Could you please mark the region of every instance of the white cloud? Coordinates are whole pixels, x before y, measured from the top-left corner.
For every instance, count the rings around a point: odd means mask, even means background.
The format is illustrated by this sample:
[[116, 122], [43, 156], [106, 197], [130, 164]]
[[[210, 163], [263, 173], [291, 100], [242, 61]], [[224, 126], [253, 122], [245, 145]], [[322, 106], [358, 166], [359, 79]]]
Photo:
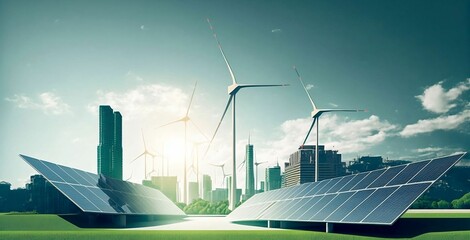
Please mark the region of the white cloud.
[[456, 87], [449, 89], [447, 92], [442, 86], [442, 81], [425, 89], [422, 95], [416, 96], [421, 102], [424, 108], [425, 109], [431, 112], [438, 113], [446, 113], [451, 109], [457, 106], [457, 105], [454, 101], [464, 92], [470, 89], [470, 78], [460, 83]]
[[271, 32], [274, 33], [280, 33], [283, 31], [280, 29], [272, 29]]
[[470, 120], [470, 110], [465, 110], [457, 114], [446, 116], [440, 116], [436, 118], [430, 119], [420, 120], [416, 123], [408, 125], [399, 133], [403, 137], [409, 137], [424, 133], [432, 132], [436, 130], [448, 130], [455, 129], [464, 123]]
[[433, 147], [429, 147], [425, 148], [419, 148], [414, 150], [414, 152], [421, 153], [436, 152], [443, 150], [441, 149], [443, 148]]
[[70, 113], [70, 106], [64, 102], [63, 102], [61, 98], [51, 92], [45, 92], [38, 95], [38, 99], [36, 100], [22, 94], [16, 94], [11, 98], [5, 98], [6, 101], [14, 103], [18, 108], [27, 109], [40, 110], [47, 114], [59, 115], [67, 113]]
[[306, 87], [307, 90], [309, 90], [315, 87], [314, 86], [313, 84], [307, 84]]
[[181, 89], [173, 87], [156, 84], [150, 84], [148, 85], [141, 85], [133, 89], [123, 92], [115, 92], [111, 91], [107, 92], [101, 90], [97, 91], [98, 99], [93, 103], [88, 105], [88, 110], [96, 114], [97, 114], [99, 105], [109, 105], [114, 109], [121, 112], [125, 120], [144, 118], [157, 114], [159, 115], [160, 119], [166, 115], [183, 115], [188, 103], [188, 97]]
[[140, 28], [141, 30], [145, 30], [145, 25], [141, 25]]

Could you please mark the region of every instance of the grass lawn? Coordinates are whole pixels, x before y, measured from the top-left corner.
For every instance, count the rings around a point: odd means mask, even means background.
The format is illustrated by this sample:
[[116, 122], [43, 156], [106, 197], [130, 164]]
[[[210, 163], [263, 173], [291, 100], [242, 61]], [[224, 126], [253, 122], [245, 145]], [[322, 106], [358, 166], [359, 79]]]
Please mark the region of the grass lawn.
[[470, 220], [470, 213], [406, 213], [400, 218], [469, 218]]
[[[224, 231], [209, 231], [205, 230], [201, 231], [151, 230], [118, 230], [96, 229], [85, 229], [79, 228], [56, 215], [39, 214], [23, 215], [16, 215], [0, 214], [0, 239], [46, 239], [50, 240], [59, 239], [97, 239], [101, 240], [126, 239], [161, 239], [196, 240], [201, 239], [205, 240], [220, 239], [236, 240], [267, 239], [274, 240], [279, 239], [286, 240], [303, 239], [301, 240], [336, 239], [394, 239], [390, 237], [385, 238], [374, 236], [354, 233], [350, 234], [343, 234], [296, 230], [267, 231], [263, 230], [250, 230], [238, 231], [234, 230]], [[429, 231], [408, 236], [404, 235], [398, 238], [408, 238], [421, 240], [434, 239], [444, 239], [454, 240], [463, 239], [468, 240], [470, 236], [470, 224], [468, 230], [448, 231], [439, 230], [435, 232]], [[449, 213], [456, 216], [451, 216], [447, 213], [439, 216], [429, 216], [429, 213], [417, 213], [425, 216], [419, 216], [416, 218], [436, 218], [437, 222], [441, 218], [463, 218], [461, 214], [457, 213]], [[402, 226], [390, 231], [395, 231], [406, 230]], [[407, 214], [406, 218], [410, 221], [413, 216]], [[408, 226], [411, 228], [416, 228], [416, 226]]]

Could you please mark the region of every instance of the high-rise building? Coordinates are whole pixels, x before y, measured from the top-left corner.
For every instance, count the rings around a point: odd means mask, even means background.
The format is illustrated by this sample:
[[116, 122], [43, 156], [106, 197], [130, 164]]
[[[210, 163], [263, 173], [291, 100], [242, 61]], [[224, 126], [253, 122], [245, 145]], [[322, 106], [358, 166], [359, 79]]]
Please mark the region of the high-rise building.
[[268, 191], [273, 190], [281, 188], [281, 170], [279, 165], [275, 165], [277, 166], [267, 168], [265, 169], [265, 173], [266, 191]]
[[202, 190], [203, 188], [202, 195], [203, 199], [207, 201], [211, 201], [212, 182], [211, 177], [209, 175], [203, 175], [203, 180], [202, 185], [203, 183]]
[[[286, 164], [284, 182], [284, 186], [287, 187], [309, 182], [315, 182], [315, 146], [311, 145], [304, 145], [299, 147], [299, 150], [291, 154], [289, 158], [289, 162]], [[318, 153], [319, 157], [319, 174], [318, 181], [345, 175], [345, 168], [341, 161], [341, 154], [337, 154], [338, 150], [325, 150], [323, 145], [319, 145]]]
[[216, 189], [211, 191], [211, 202], [214, 203], [221, 201], [226, 201], [228, 198], [228, 192], [226, 188], [216, 188]]
[[149, 180], [145, 180], [143, 181], [143, 185], [154, 188], [159, 190], [167, 197], [174, 202], [178, 201], [177, 200], [177, 177], [175, 176], [152, 176], [150, 182]]
[[199, 198], [199, 186], [198, 182], [189, 182], [188, 185], [188, 204], [193, 202], [195, 200]]
[[248, 144], [246, 146], [246, 157], [245, 155], [246, 163], [245, 161], [246, 169], [245, 192], [244, 200], [248, 199], [255, 194], [254, 164], [253, 150], [253, 146], [254, 145], [250, 144], [250, 140], [248, 140]]
[[122, 115], [118, 112], [113, 113], [113, 109], [110, 106], [104, 105], [99, 106], [99, 144], [97, 148], [97, 172], [106, 176], [122, 180], [122, 156], [123, 152], [122, 147]]

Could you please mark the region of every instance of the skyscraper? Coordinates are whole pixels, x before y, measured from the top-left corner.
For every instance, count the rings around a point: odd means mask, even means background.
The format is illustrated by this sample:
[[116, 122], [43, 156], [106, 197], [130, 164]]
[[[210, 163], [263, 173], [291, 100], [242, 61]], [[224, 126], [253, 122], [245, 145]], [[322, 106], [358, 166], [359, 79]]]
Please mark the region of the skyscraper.
[[253, 146], [250, 142], [250, 137], [246, 146], [246, 171], [245, 192], [245, 200], [248, 199], [255, 194], [254, 164], [253, 151]]
[[209, 175], [203, 175], [203, 184], [202, 189], [203, 187], [202, 195], [203, 199], [207, 201], [211, 201], [212, 182], [211, 177]]
[[122, 156], [123, 152], [122, 147], [122, 115], [117, 111], [113, 113], [113, 110], [110, 106], [104, 105], [99, 106], [99, 144], [97, 148], [97, 172], [106, 176], [122, 180]]
[[273, 190], [281, 188], [281, 170], [279, 165], [276, 165], [276, 166], [268, 168], [266, 168], [265, 173], [266, 191]]
[[[300, 149], [289, 156], [289, 162], [286, 164], [284, 181], [285, 187], [287, 187], [315, 181], [315, 146], [311, 145], [304, 145], [298, 148]], [[319, 162], [319, 175], [318, 179], [319, 181], [344, 175], [345, 170], [341, 161], [341, 154], [338, 154], [336, 150], [325, 150], [324, 145], [319, 145], [318, 150]]]
[[188, 185], [188, 204], [193, 202], [195, 200], [199, 198], [199, 186], [198, 182], [189, 182]]

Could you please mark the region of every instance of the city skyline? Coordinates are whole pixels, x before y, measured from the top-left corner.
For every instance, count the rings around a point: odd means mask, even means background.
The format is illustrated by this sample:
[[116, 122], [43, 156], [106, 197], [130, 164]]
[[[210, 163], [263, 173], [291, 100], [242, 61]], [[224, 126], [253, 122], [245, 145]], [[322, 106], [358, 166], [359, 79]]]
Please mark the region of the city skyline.
[[[140, 128], [144, 129], [150, 148], [156, 152], [164, 152], [166, 161], [170, 162], [170, 174], [182, 179], [184, 137], [180, 126], [154, 130], [159, 126], [184, 115], [194, 82], [199, 82], [191, 117], [208, 136], [212, 134], [223, 110], [227, 96], [224, 91], [230, 79], [205, 18], [211, 18], [228, 57], [242, 82], [289, 83], [289, 87], [241, 93], [237, 103], [237, 163], [242, 163], [248, 132], [257, 150], [257, 160], [270, 162], [261, 167], [259, 179], [264, 179], [264, 169], [287, 161], [289, 155], [297, 150], [311, 123], [304, 92], [292, 70], [294, 64], [300, 69], [306, 85], [318, 105], [345, 108], [360, 106], [367, 109], [368, 113], [349, 115], [333, 114], [322, 116], [320, 144], [339, 151], [345, 162], [361, 155], [379, 155], [393, 159], [420, 160], [469, 149], [470, 121], [470, 71], [468, 67], [470, 60], [469, 32], [465, 30], [465, 3], [456, 3], [451, 6], [438, 1], [423, 10], [418, 3], [399, 2], [394, 4], [371, 2], [356, 4], [333, 1], [312, 3], [301, 1], [294, 6], [282, 1], [234, 3], [227, 9], [223, 3], [209, 1], [189, 4], [161, 1], [154, 3], [124, 3], [114, 6], [114, 12], [105, 13], [107, 3], [72, 3], [56, 5], [46, 1], [32, 4], [0, 2], [0, 80], [0, 109], [4, 113], [0, 128], [4, 138], [0, 147], [0, 179], [21, 187], [34, 172], [17, 157], [21, 153], [90, 171], [96, 170], [96, 145], [98, 141], [98, 105], [109, 104], [123, 113], [123, 149], [124, 180], [134, 173], [133, 182], [142, 182], [143, 162], [129, 163], [142, 149]], [[208, 163], [226, 163], [226, 172], [231, 172], [230, 122], [225, 120], [201, 168], [202, 174], [212, 175], [214, 183], [222, 182], [219, 168], [209, 167]], [[188, 129], [188, 141], [205, 141], [197, 131]], [[237, 187], [244, 186], [245, 173], [239, 171]], [[310, 137], [306, 144], [315, 144], [315, 137]]]

